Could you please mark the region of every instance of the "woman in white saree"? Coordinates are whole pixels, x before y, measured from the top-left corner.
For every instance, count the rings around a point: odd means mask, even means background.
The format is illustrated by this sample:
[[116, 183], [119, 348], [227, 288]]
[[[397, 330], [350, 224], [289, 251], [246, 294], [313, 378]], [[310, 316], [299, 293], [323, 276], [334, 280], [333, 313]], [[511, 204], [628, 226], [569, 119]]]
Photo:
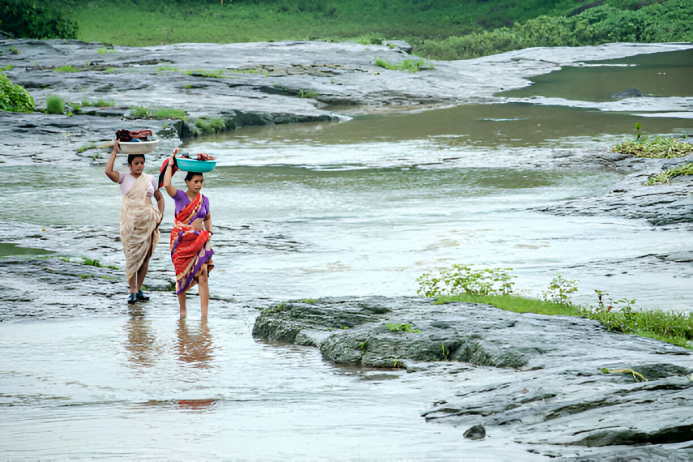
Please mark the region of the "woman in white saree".
[[[131, 172], [124, 174], [113, 170], [119, 141], [116, 139], [113, 151], [105, 169], [106, 175], [114, 182], [119, 184], [123, 195], [120, 216], [120, 227], [121, 239], [126, 259], [126, 275], [128, 280], [130, 292], [127, 303], [132, 303], [149, 299], [143, 293], [141, 289], [148, 270], [149, 260], [159, 240], [159, 232], [158, 227], [163, 217], [165, 204], [162, 193], [157, 189], [157, 181], [155, 177], [143, 172], [145, 162], [144, 155], [128, 155], [128, 162]], [[156, 199], [158, 208], [152, 205], [151, 196]]]

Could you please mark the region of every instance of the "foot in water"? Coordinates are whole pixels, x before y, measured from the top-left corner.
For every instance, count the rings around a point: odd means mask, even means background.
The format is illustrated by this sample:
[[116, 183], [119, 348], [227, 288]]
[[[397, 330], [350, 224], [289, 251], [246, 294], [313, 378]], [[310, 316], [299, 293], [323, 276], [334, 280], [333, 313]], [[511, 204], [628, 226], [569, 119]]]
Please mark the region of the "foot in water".
[[130, 304], [137, 302], [137, 294], [135, 293], [130, 293], [127, 301], [129, 305]]
[[136, 301], [146, 301], [150, 299], [150, 297], [143, 294], [142, 290], [138, 290], [140, 291], [134, 295], [136, 295]]

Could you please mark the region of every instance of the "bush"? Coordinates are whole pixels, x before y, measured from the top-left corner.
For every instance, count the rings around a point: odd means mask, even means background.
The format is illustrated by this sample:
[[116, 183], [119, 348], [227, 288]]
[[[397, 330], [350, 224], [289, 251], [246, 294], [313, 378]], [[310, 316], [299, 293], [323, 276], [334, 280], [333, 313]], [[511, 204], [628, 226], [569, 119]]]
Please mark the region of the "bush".
[[418, 294], [427, 297], [442, 295], [452, 296], [465, 294], [482, 295], [507, 295], [512, 293], [512, 289], [514, 276], [508, 273], [513, 268], [496, 268], [476, 270], [467, 265], [457, 265], [442, 270], [437, 274], [425, 273], [416, 280], [419, 284]]
[[13, 84], [5, 75], [0, 73], [0, 110], [11, 112], [33, 112], [35, 108], [34, 100], [30, 94], [21, 86]]
[[578, 291], [577, 280], [568, 280], [564, 278], [560, 274], [555, 277], [551, 281], [547, 291], [542, 292], [542, 297], [545, 301], [559, 304], [572, 305], [571, 293], [572, 294]]
[[639, 157], [656, 158], [675, 158], [685, 156], [693, 152], [693, 144], [677, 140], [673, 138], [660, 136], [642, 137], [639, 136], [638, 139], [627, 141], [615, 146], [614, 151], [620, 153], [634, 155]]
[[443, 40], [426, 40], [414, 50], [416, 54], [439, 59], [466, 59], [531, 47], [577, 46], [594, 45], [613, 42], [668, 42], [693, 40], [693, 30], [689, 19], [693, 13], [693, 2], [685, 0], [669, 0], [662, 4], [656, 3], [637, 10], [623, 10], [607, 5], [591, 8], [571, 17], [559, 16], [540, 16], [512, 26], [455, 37], [450, 37]]
[[50, 95], [47, 99], [47, 114], [64, 114], [64, 102], [62, 98], [58, 96], [54, 95]]
[[0, 26], [4, 31], [9, 32], [18, 37], [40, 39], [49, 39], [54, 38], [73, 39], [77, 38], [78, 23], [65, 17], [59, 12], [41, 6], [37, 6], [36, 2], [23, 0], [0, 0]]

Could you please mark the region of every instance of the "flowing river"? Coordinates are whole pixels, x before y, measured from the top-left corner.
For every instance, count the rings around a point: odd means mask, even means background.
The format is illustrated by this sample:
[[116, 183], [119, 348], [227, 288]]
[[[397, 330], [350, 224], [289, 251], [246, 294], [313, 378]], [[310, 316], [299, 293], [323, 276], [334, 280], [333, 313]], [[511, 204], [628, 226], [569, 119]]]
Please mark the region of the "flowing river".
[[[693, 249], [690, 222], [655, 227], [646, 221], [606, 216], [562, 216], [539, 211], [555, 203], [607, 193], [625, 174], [593, 163], [593, 153], [607, 153], [615, 143], [633, 135], [636, 121], [650, 134], [693, 129], [690, 112], [644, 114], [639, 110], [601, 111], [594, 105], [611, 100], [610, 95], [632, 86], [665, 100], [693, 96], [688, 78], [693, 66], [693, 53], [689, 51], [633, 57], [592, 66], [572, 67], [536, 78], [533, 86], [499, 95], [497, 103], [394, 113], [353, 111], [351, 121], [244, 128], [222, 136], [194, 139], [181, 150], [215, 154], [219, 167], [205, 177], [204, 193], [210, 197], [215, 234], [209, 323], [201, 323], [192, 299], [187, 321], [178, 321], [175, 296], [165, 292], [152, 292], [152, 301], [128, 309], [125, 285], [119, 280], [116, 294], [84, 293], [78, 282], [56, 289], [48, 279], [18, 280], [0, 274], [0, 290], [39, 291], [54, 311], [40, 319], [0, 323], [0, 430], [0, 460], [82, 457], [158, 459], [276, 458], [458, 458], [471, 448], [458, 429], [426, 422], [419, 415], [452, 380], [448, 377], [423, 378], [400, 372], [337, 368], [324, 361], [316, 349], [270, 345], [254, 341], [250, 334], [257, 308], [284, 299], [358, 295], [416, 295], [418, 275], [454, 263], [513, 268], [518, 292], [537, 296], [557, 274], [579, 281], [578, 304], [595, 304], [594, 289], [638, 300], [637, 307], [692, 310], [691, 264], [671, 263], [655, 256]], [[103, 164], [66, 161], [62, 164], [0, 167], [4, 205], [0, 214], [0, 258], [28, 261], [48, 251], [65, 258], [85, 257], [122, 268], [125, 261], [117, 241], [120, 192], [103, 174]], [[164, 284], [174, 276], [167, 247], [174, 203], [168, 199], [162, 239], [152, 262], [152, 282]], [[509, 434], [474, 444], [474, 457], [510, 460], [531, 455], [512, 444]], [[66, 313], [75, 299], [101, 310]], [[155, 173], [159, 162], [148, 159], [147, 172]]]

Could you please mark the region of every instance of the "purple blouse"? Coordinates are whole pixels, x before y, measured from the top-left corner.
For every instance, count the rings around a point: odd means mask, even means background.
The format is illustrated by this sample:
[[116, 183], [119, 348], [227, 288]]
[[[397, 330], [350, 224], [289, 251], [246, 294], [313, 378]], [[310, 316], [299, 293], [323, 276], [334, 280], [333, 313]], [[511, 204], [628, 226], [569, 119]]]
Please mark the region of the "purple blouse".
[[[173, 198], [175, 202], [175, 215], [177, 216], [181, 210], [187, 206], [191, 202], [186, 193], [180, 189], [174, 194]], [[210, 211], [209, 201], [208, 197], [204, 196], [203, 197], [202, 205], [197, 213], [197, 215], [192, 221], [195, 219], [200, 218], [204, 220], [207, 215]]]

